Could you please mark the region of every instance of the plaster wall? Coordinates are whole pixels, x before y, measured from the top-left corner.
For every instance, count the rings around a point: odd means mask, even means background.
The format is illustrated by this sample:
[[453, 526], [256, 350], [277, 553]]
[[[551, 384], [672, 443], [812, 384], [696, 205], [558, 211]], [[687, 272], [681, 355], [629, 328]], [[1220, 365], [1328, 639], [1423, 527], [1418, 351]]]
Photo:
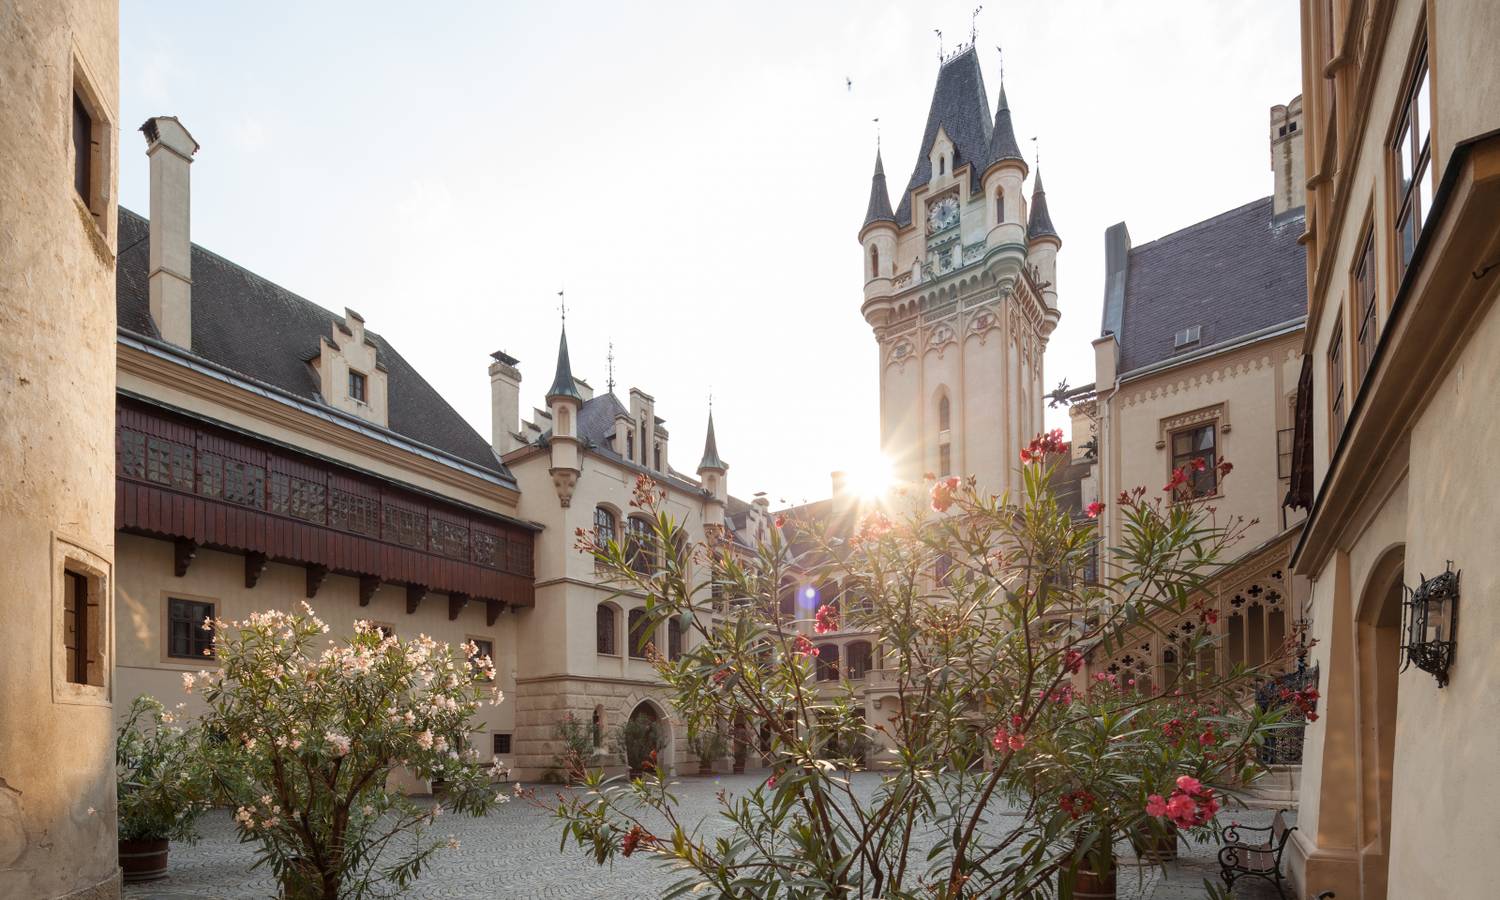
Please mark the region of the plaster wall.
[[490, 755], [493, 734], [512, 732], [515, 720], [516, 614], [505, 612], [489, 627], [484, 603], [469, 603], [452, 622], [448, 619], [448, 595], [430, 591], [413, 614], [407, 614], [405, 585], [382, 584], [366, 608], [359, 605], [359, 579], [329, 574], [311, 600], [306, 597], [306, 571], [303, 567], [271, 562], [252, 589], [245, 586], [244, 556], [201, 548], [183, 577], [175, 576], [172, 542], [120, 532], [117, 536], [116, 616], [117, 620], [117, 719], [122, 719], [134, 697], [150, 693], [171, 707], [182, 701], [192, 715], [205, 711], [200, 695], [183, 693], [181, 674], [215, 667], [213, 660], [191, 660], [168, 656], [167, 610], [169, 597], [213, 602], [218, 619], [246, 619], [252, 612], [271, 610], [300, 613], [304, 599], [330, 627], [330, 639], [347, 639], [358, 619], [388, 624], [402, 640], [424, 634], [456, 648], [471, 637], [494, 642], [497, 684], [507, 697], [500, 706], [483, 705], [475, 719], [481, 727], [469, 736], [484, 759]]
[[[0, 683], [5, 686], [0, 708], [0, 897], [113, 897], [119, 894], [111, 709], [114, 693], [107, 599], [113, 559], [113, 436], [115, 309], [115, 199], [118, 111], [118, 8], [114, 0], [61, 0], [0, 4], [0, 240], [0, 461], [7, 475], [0, 479], [0, 623]], [[64, 557], [84, 566], [100, 599], [100, 685], [69, 684], [61, 633]], [[72, 115], [75, 85], [87, 96], [96, 124], [89, 152], [94, 191], [92, 209], [80, 199], [74, 185]]]

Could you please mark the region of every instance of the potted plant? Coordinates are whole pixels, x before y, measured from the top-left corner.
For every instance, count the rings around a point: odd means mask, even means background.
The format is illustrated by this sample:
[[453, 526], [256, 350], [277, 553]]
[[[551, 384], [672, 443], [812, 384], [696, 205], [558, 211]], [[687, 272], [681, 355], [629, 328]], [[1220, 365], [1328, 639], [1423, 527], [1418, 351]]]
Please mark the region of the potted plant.
[[137, 696], [117, 734], [116, 763], [118, 801], [119, 858], [124, 880], [131, 883], [166, 877], [170, 840], [194, 842], [197, 838], [196, 823], [208, 804], [209, 779], [201, 751], [202, 729], [182, 721], [181, 711], [168, 711], [160, 701], [148, 695]]
[[639, 777], [648, 768], [655, 769], [657, 753], [661, 747], [661, 733], [657, 722], [643, 717], [627, 719], [617, 729], [614, 740], [614, 749], [626, 764], [631, 778]]
[[[209, 707], [203, 724], [223, 739], [212, 745], [216, 787], [230, 802], [241, 840], [259, 845], [257, 864], [272, 868], [286, 898], [332, 900], [403, 891], [422, 873], [434, 855], [457, 841], [429, 836], [430, 825], [446, 809], [478, 817], [507, 798], [492, 785], [500, 763], [486, 764], [454, 737], [479, 730], [474, 718], [482, 703], [500, 703], [501, 695], [491, 682], [494, 664], [471, 643], [456, 648], [424, 636], [402, 641], [361, 620], [349, 638], [330, 642], [327, 627], [305, 603], [301, 614], [272, 611], [254, 613], [245, 622], [214, 622], [216, 655], [222, 667], [199, 686]], [[443, 781], [443, 796], [423, 806], [386, 785], [399, 767], [418, 780]]]
[[689, 747], [699, 760], [699, 774], [704, 776], [713, 775], [714, 761], [723, 757], [727, 751], [728, 741], [723, 731], [717, 728], [709, 728], [689, 733], [688, 739]]

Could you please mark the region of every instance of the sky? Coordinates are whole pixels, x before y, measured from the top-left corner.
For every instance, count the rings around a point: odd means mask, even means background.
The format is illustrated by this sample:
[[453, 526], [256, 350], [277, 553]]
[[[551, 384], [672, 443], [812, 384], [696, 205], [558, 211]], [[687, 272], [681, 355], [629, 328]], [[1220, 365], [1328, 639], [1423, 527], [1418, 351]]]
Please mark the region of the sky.
[[[523, 418], [551, 383], [559, 324], [557, 291], [565, 289], [573, 373], [603, 392], [611, 341], [619, 396], [636, 386], [652, 395], [671, 433], [670, 464], [692, 473], [702, 450], [709, 396], [733, 494], [765, 491], [776, 505], [827, 497], [831, 472], [867, 459], [878, 447], [877, 344], [860, 314], [863, 257], [857, 239], [868, 197], [878, 130], [893, 194], [914, 165], [942, 49], [968, 41], [972, 20], [992, 107], [1003, 75], [1019, 139], [1029, 156], [1039, 149], [1051, 215], [1063, 241], [1057, 278], [1062, 319], [1046, 351], [1047, 382], [1090, 383], [1103, 291], [1103, 230], [1123, 219], [1136, 246], [1272, 192], [1267, 110], [1301, 92], [1295, 0], [1032, 0], [988, 1], [971, 21], [976, 0], [708, 3], [334, 3], [218, 3], [124, 0], [121, 10], [122, 122], [176, 114], [201, 145], [192, 170], [192, 239], [338, 314], [351, 307], [399, 350], [482, 435], [490, 435], [489, 353], [502, 349], [521, 359]], [[123, 127], [120, 202], [147, 215], [149, 191], [145, 141]]]

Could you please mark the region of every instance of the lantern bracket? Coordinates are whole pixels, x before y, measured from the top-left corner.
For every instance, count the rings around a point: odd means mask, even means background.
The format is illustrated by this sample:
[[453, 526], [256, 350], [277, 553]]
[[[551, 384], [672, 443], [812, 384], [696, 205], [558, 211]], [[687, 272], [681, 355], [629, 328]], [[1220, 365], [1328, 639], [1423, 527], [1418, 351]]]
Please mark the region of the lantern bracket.
[[1455, 572], [1448, 560], [1446, 571], [1430, 579], [1419, 574], [1420, 583], [1415, 590], [1403, 586], [1403, 635], [1405, 642], [1402, 649], [1406, 657], [1402, 672], [1412, 666], [1436, 676], [1439, 688], [1446, 686], [1455, 651], [1460, 578], [1461, 572]]

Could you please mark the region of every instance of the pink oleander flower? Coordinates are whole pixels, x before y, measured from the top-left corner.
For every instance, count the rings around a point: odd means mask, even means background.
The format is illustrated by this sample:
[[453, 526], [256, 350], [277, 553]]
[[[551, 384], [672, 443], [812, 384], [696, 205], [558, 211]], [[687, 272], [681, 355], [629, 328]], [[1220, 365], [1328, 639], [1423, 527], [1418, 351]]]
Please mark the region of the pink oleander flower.
[[1086, 512], [1089, 518], [1097, 518], [1105, 508], [1105, 504], [1098, 501], [1093, 501], [1086, 508]]
[[956, 476], [950, 476], [935, 482], [930, 491], [932, 510], [939, 512], [944, 512], [950, 508], [955, 500], [955, 496], [961, 485], [961, 480]]
[[815, 632], [819, 634], [829, 633], [838, 630], [839, 625], [837, 608], [830, 604], [824, 604], [819, 607], [815, 615]]
[[1188, 775], [1182, 775], [1176, 779], [1176, 785], [1178, 789], [1192, 795], [1198, 795], [1203, 789], [1201, 782], [1196, 778]]
[[1153, 794], [1149, 796], [1145, 809], [1147, 814], [1154, 817], [1164, 817], [1167, 813], [1167, 806], [1166, 802], [1162, 796], [1158, 794]]
[[1083, 654], [1076, 650], [1069, 650], [1065, 653], [1064, 660], [1064, 670], [1070, 674], [1075, 674], [1081, 670], [1085, 660]]

